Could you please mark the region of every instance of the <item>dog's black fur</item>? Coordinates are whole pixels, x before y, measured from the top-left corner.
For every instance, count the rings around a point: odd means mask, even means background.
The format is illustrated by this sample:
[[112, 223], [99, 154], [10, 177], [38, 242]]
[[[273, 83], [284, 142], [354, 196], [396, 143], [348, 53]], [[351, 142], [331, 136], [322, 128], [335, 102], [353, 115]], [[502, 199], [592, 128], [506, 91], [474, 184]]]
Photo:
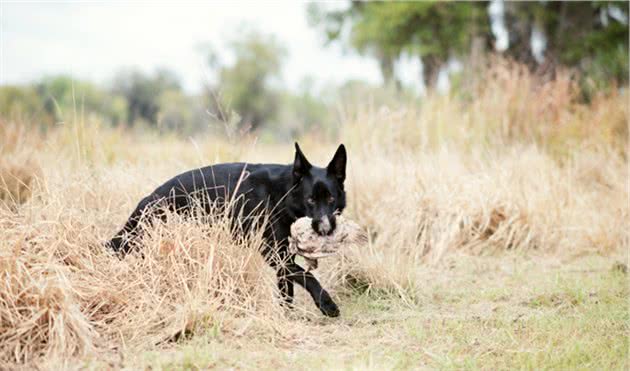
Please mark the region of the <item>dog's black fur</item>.
[[347, 157], [345, 146], [341, 144], [326, 169], [310, 165], [297, 143], [293, 165], [230, 163], [213, 165], [183, 173], [166, 182], [139, 203], [124, 226], [108, 244], [115, 251], [124, 255], [131, 250], [134, 238], [140, 233], [139, 221], [165, 216], [156, 205], [178, 213], [189, 213], [196, 203], [209, 211], [212, 205], [220, 205], [231, 201], [239, 206], [232, 205], [230, 209], [240, 211], [231, 215], [242, 230], [248, 230], [254, 217], [267, 213], [270, 217], [264, 232], [265, 246], [262, 253], [267, 262], [276, 270], [279, 288], [285, 302], [290, 305], [293, 299], [295, 282], [305, 288], [324, 315], [335, 317], [339, 315], [338, 307], [313, 275], [295, 263], [295, 256], [288, 252], [288, 240], [291, 224], [301, 217], [307, 216], [313, 219], [313, 230], [322, 235], [331, 234], [336, 227], [335, 214], [344, 210], [346, 203], [344, 187]]

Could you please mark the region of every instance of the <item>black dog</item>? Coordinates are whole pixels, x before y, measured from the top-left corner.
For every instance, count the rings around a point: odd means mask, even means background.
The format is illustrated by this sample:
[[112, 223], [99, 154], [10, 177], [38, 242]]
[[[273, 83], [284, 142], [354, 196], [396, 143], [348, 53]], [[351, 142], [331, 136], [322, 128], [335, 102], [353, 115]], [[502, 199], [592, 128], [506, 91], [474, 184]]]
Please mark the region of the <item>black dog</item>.
[[238, 206], [230, 209], [240, 211], [232, 216], [243, 231], [251, 227], [253, 217], [268, 213], [270, 220], [264, 231], [265, 245], [262, 253], [266, 260], [277, 272], [279, 290], [287, 304], [292, 304], [295, 282], [307, 290], [322, 313], [328, 316], [335, 317], [339, 315], [338, 307], [313, 275], [295, 263], [295, 256], [288, 252], [288, 240], [291, 224], [301, 217], [307, 216], [313, 219], [312, 228], [321, 235], [327, 235], [335, 230], [335, 213], [343, 211], [346, 204], [344, 185], [347, 157], [344, 145], [340, 145], [331, 161], [326, 168], [313, 167], [306, 158], [297, 143], [293, 165], [231, 163], [214, 165], [186, 172], [169, 180], [140, 202], [122, 229], [107, 245], [122, 254], [129, 252], [134, 239], [140, 232], [139, 221], [165, 216], [154, 206], [158, 205], [178, 213], [190, 212], [194, 205], [201, 205], [208, 211], [211, 205], [219, 205], [236, 200]]

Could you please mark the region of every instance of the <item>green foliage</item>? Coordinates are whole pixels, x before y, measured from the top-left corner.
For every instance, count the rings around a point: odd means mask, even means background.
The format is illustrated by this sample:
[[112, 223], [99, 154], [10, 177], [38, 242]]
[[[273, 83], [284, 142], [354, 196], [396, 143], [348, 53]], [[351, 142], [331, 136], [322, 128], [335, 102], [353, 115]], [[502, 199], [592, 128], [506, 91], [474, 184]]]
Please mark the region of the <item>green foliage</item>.
[[[328, 41], [341, 40], [363, 54], [372, 55], [379, 60], [384, 79], [388, 82], [393, 76], [393, 62], [404, 52], [421, 57], [425, 62], [425, 82], [432, 84], [435, 80], [439, 67], [452, 55], [465, 55], [474, 37], [489, 33], [489, 28], [486, 22], [485, 4], [477, 2], [464, 3], [429, 1], [427, 2], [352, 2], [348, 10], [334, 11], [325, 13], [316, 5], [311, 5], [309, 9], [310, 22], [323, 28]], [[343, 29], [349, 24], [352, 29], [346, 41]]]
[[446, 60], [451, 52], [464, 53], [467, 49], [475, 30], [477, 19], [484, 14], [476, 3], [415, 2], [400, 2], [394, 3], [372, 2], [355, 8], [357, 12], [362, 13], [361, 21], [356, 23], [352, 32], [352, 42], [360, 51], [376, 46], [390, 56], [397, 56], [403, 51], [415, 53], [422, 57], [433, 56], [442, 60]]
[[138, 121], [144, 121], [153, 125], [157, 123], [158, 114], [160, 110], [160, 97], [165, 93], [169, 91], [180, 91], [180, 86], [179, 81], [176, 75], [172, 72], [164, 69], [159, 69], [152, 75], [148, 75], [136, 70], [128, 70], [120, 71], [114, 79], [113, 88], [114, 93], [121, 95], [127, 100], [127, 122], [132, 125]]
[[[603, 65], [609, 71], [605, 77], [610, 77], [619, 81], [628, 81], [628, 26], [627, 22], [628, 10], [628, 2], [554, 2], [550, 3], [534, 2], [508, 3], [507, 11], [512, 17], [515, 23], [521, 22], [541, 27], [548, 39], [548, 47], [546, 53], [549, 57], [564, 65], [581, 68], [587, 72], [593, 63]], [[615, 7], [626, 16], [626, 24], [614, 19], [608, 15], [610, 7]], [[517, 39], [528, 43], [529, 39], [524, 35], [520, 35]], [[518, 33], [523, 31], [512, 27], [511, 33]], [[626, 58], [620, 58], [623, 53]]]
[[[346, 10], [325, 11], [319, 4], [310, 4], [308, 14], [310, 23], [322, 29], [327, 41], [341, 41], [344, 45], [361, 53], [375, 57], [379, 61], [384, 80], [388, 82], [394, 79], [394, 62], [404, 53], [422, 58], [424, 66], [424, 79], [427, 86], [434, 85], [439, 70], [451, 56], [464, 57], [471, 51], [475, 40], [484, 41], [476, 45], [486, 48], [492, 38], [486, 2], [453, 2], [433, 1], [411, 2], [363, 2], [353, 1]], [[505, 2], [505, 18], [511, 44], [505, 54], [534, 68], [538, 66], [532, 55], [530, 44], [533, 29], [540, 29], [547, 37], [546, 64], [558, 64], [578, 69], [594, 80], [597, 86], [613, 81], [628, 83], [628, 2], [600, 2], [596, 1], [572, 2]], [[611, 16], [611, 9], [625, 17], [625, 23]]]
[[[21, 86], [2, 86], [0, 89], [0, 115], [4, 118], [14, 119], [20, 122], [31, 122], [38, 113], [42, 112], [43, 108], [42, 103], [35, 89], [29, 86], [25, 87]], [[52, 118], [48, 118], [44, 121], [52, 121]]]
[[[241, 127], [255, 129], [275, 119], [278, 112], [280, 94], [277, 88], [273, 86], [274, 78], [279, 80], [283, 58], [287, 55], [284, 47], [272, 37], [268, 37], [253, 31], [251, 31], [231, 41], [231, 48], [236, 61], [230, 65], [220, 66], [218, 70], [218, 86], [210, 87], [206, 93], [207, 101], [213, 108], [217, 117], [225, 121], [230, 111], [235, 111], [241, 118], [239, 123]], [[210, 67], [216, 67], [219, 63], [214, 55], [210, 54], [208, 58]]]
[[47, 126], [60, 122], [69, 121], [80, 115], [96, 115], [113, 124], [124, 122], [126, 118], [126, 101], [121, 97], [104, 90], [88, 82], [75, 80], [65, 75], [46, 77], [33, 84], [24, 86], [10, 86], [0, 87], [0, 114], [4, 117], [33, 124]]
[[123, 122], [126, 117], [126, 105], [120, 96], [113, 95], [108, 92], [103, 90], [88, 82], [75, 80], [69, 76], [61, 75], [62, 76], [46, 77], [34, 85], [39, 97], [42, 99], [44, 109], [47, 114], [54, 118], [56, 122], [66, 121], [78, 115], [95, 114], [108, 118], [112, 124], [117, 124]]
[[[609, 87], [611, 83], [620, 84], [627, 84], [629, 71], [628, 44], [628, 2], [592, 2], [512, 2], [507, 4], [506, 10], [509, 21], [508, 26], [512, 35], [511, 45], [507, 53], [518, 61], [534, 66], [536, 65], [529, 50], [529, 33], [534, 25], [542, 30], [547, 38], [547, 48], [545, 52], [545, 64], [553, 65], [558, 64], [579, 70], [582, 77], [580, 81], [583, 96], [588, 99], [597, 91]], [[610, 16], [611, 9], [625, 16], [627, 21], [623, 22]]]

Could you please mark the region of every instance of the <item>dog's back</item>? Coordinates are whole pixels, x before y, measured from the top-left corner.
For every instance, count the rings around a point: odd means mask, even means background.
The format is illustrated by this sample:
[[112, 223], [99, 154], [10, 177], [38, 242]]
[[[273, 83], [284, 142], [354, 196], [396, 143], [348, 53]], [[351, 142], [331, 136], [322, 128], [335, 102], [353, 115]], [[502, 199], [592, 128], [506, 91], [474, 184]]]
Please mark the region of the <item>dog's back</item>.
[[139, 223], [143, 220], [149, 222], [156, 217], [162, 217], [164, 210], [179, 213], [188, 213], [196, 206], [209, 213], [211, 208], [220, 209], [227, 203], [231, 203], [230, 208], [244, 215], [255, 216], [267, 211], [277, 205], [289, 191], [291, 182], [291, 165], [267, 164], [225, 163], [187, 171], [172, 178], [157, 188], [149, 195], [141, 200], [123, 227], [108, 244], [115, 252], [128, 253], [131, 247], [130, 243], [139, 233]]

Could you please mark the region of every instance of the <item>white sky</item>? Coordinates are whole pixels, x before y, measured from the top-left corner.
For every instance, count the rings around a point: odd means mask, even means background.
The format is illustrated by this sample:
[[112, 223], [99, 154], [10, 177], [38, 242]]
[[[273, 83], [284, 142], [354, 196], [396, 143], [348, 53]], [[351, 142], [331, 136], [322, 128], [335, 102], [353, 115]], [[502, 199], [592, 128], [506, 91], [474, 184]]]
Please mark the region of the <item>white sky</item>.
[[[80, 79], [85, 79], [98, 83], [107, 83], [117, 70], [123, 67], [136, 67], [149, 73], [159, 67], [167, 67], [177, 73], [187, 91], [197, 92], [205, 79], [211, 78], [211, 72], [204, 65], [203, 56], [197, 51], [200, 44], [210, 42], [228, 60], [225, 45], [227, 40], [245, 26], [273, 35], [287, 48], [288, 54], [283, 71], [283, 81], [291, 88], [297, 88], [305, 76], [313, 76], [319, 87], [329, 83], [340, 83], [349, 79], [361, 79], [376, 83], [381, 81], [378, 64], [372, 59], [351, 54], [343, 54], [339, 45], [324, 46], [322, 33], [308, 25], [306, 17], [306, 3], [294, 1], [216, 1], [205, 3], [183, 2], [160, 2], [127, 4], [110, 2], [94, 3], [39, 3], [9, 2], [0, 0], [1, 19], [0, 52], [0, 84], [8, 84], [30, 82], [46, 75], [66, 73]], [[347, 2], [329, 4], [329, 6], [344, 6]]]

